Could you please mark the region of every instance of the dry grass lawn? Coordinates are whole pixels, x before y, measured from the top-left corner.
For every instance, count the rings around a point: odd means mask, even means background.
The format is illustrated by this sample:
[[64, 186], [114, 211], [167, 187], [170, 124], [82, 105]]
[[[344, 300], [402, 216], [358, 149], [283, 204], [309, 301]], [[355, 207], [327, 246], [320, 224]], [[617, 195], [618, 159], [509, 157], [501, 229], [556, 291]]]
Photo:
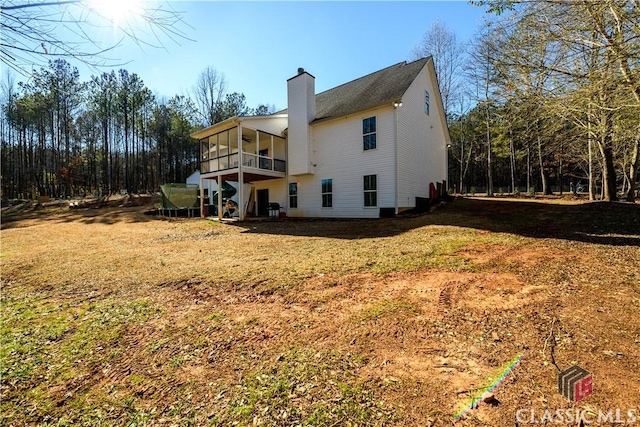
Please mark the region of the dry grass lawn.
[[[636, 409], [640, 419], [640, 205], [516, 200], [458, 199], [427, 215], [410, 218], [351, 221], [289, 221], [222, 224], [200, 219], [159, 219], [144, 214], [144, 199], [135, 203], [74, 210], [56, 206], [3, 210], [1, 240], [0, 425], [300, 425], [497, 426], [514, 425], [516, 410], [577, 409], [591, 412]], [[557, 392], [557, 369], [565, 369], [576, 363], [594, 374], [594, 394], [579, 403], [570, 402]], [[521, 361], [494, 390], [496, 400], [462, 413], [520, 355]]]

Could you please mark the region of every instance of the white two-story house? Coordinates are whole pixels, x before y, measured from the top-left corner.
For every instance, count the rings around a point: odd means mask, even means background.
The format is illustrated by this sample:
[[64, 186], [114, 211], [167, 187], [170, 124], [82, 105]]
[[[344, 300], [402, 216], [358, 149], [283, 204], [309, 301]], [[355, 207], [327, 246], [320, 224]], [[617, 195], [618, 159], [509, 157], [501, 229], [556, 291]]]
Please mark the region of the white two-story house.
[[[216, 180], [220, 189], [224, 181], [235, 181], [239, 195], [238, 217], [269, 215], [269, 204], [277, 203], [288, 217], [323, 217], [374, 218], [393, 215], [414, 207], [432, 196], [430, 185], [447, 180], [447, 146], [450, 141], [432, 58], [425, 58], [409, 63], [399, 63], [318, 94], [315, 93], [315, 77], [302, 69], [287, 81], [288, 109], [269, 116], [234, 117], [194, 133], [193, 137], [200, 141], [201, 161], [200, 189], [205, 188], [204, 180]], [[218, 215], [222, 215], [222, 198], [218, 198]], [[202, 197], [204, 217], [206, 200]]]

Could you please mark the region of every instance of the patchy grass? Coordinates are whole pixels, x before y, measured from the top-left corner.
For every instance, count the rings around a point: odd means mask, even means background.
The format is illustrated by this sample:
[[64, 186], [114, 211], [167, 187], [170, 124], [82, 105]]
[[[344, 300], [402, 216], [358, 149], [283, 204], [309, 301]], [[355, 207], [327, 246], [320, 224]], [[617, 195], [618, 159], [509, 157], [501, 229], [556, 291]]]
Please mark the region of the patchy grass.
[[71, 392], [60, 395], [61, 390], [67, 390], [80, 379], [87, 378], [94, 374], [98, 368], [119, 359], [124, 352], [122, 340], [128, 328], [160, 315], [160, 310], [145, 300], [129, 302], [108, 302], [77, 304], [51, 304], [47, 299], [32, 296], [19, 302], [9, 296], [2, 299], [0, 315], [2, 328], [0, 340], [0, 376], [6, 389], [25, 390], [26, 394], [20, 398], [25, 407], [15, 408], [3, 399], [3, 412], [18, 409], [25, 415], [24, 420], [34, 422], [47, 422], [47, 418], [32, 418], [28, 415], [37, 408], [45, 414], [59, 406], [61, 401], [71, 397], [71, 404], [75, 407], [81, 406], [87, 393], [80, 384]]
[[[379, 396], [379, 391], [384, 388], [372, 381], [365, 381], [356, 374], [367, 362], [352, 355], [326, 350], [317, 352], [310, 349], [292, 349], [283, 354], [278, 355], [271, 363], [261, 366], [259, 370], [251, 371], [229, 394], [230, 405], [226, 410], [213, 416], [214, 424], [227, 425], [238, 423], [243, 425], [258, 424], [308, 425], [313, 426], [358, 424], [373, 425], [382, 425], [394, 419], [394, 413]], [[224, 388], [220, 393], [225, 393]]]
[[520, 408], [567, 408], [568, 402], [556, 392], [557, 369], [576, 363], [594, 373], [596, 393], [575, 407], [597, 409], [630, 408], [639, 401], [640, 331], [640, 213], [638, 205], [460, 199], [431, 214], [412, 218], [352, 221], [295, 221], [228, 224], [192, 219], [159, 220], [143, 215], [144, 206], [110, 205], [99, 209], [67, 210], [57, 206], [14, 212], [2, 226], [2, 292], [0, 298], [0, 424], [12, 425], [446, 425], [514, 356], [523, 355], [520, 365], [496, 390], [499, 406], [481, 405], [455, 424], [502, 426]]
[[355, 318], [362, 321], [366, 321], [375, 319], [379, 319], [384, 316], [400, 316], [404, 314], [410, 314], [415, 315], [420, 313], [420, 308], [410, 302], [403, 299], [395, 300], [388, 300], [384, 299], [376, 302], [364, 308], [360, 314]]

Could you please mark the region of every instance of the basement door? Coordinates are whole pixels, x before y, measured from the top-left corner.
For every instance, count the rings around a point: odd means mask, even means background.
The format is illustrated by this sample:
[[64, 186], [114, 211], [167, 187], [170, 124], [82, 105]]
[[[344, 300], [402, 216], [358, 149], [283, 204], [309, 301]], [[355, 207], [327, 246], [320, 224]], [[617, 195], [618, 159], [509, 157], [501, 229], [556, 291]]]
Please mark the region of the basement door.
[[257, 216], [268, 216], [269, 212], [269, 189], [260, 189], [256, 191], [257, 195], [257, 210], [258, 208]]

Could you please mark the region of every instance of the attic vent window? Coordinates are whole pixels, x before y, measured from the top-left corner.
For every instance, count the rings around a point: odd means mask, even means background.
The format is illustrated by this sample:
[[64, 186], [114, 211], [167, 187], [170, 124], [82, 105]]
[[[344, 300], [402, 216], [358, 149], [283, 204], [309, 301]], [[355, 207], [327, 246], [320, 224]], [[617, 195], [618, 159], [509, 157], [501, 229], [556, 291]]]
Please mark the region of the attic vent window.
[[428, 116], [429, 115], [430, 105], [430, 99], [429, 92], [427, 91], [425, 91], [425, 112]]

